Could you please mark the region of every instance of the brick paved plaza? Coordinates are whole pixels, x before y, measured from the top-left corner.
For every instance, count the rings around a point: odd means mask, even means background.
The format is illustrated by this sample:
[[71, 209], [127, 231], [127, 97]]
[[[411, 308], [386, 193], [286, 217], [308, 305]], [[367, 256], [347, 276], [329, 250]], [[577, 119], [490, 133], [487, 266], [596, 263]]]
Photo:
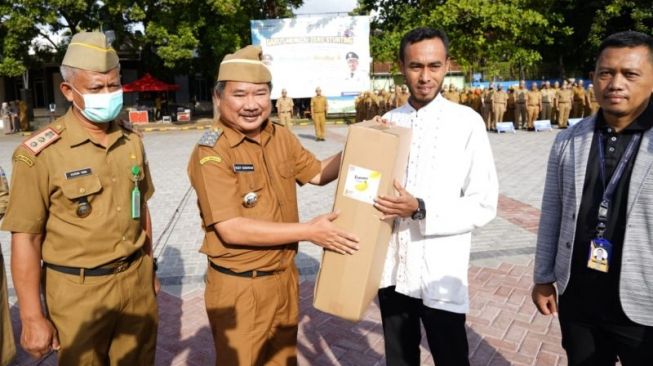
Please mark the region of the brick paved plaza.
[[[515, 134], [490, 134], [500, 182], [500, 194], [498, 216], [494, 221], [473, 235], [470, 281], [471, 310], [467, 317], [471, 365], [565, 365], [566, 359], [560, 345], [560, 332], [557, 320], [539, 315], [530, 301], [530, 290], [532, 279], [532, 262], [546, 162], [550, 146], [557, 132], [519, 132]], [[159, 259], [163, 290], [159, 297], [160, 319], [157, 365], [213, 365], [213, 347], [203, 302], [203, 277], [206, 270], [206, 258], [197, 252], [202, 239], [194, 192], [186, 193], [189, 187], [186, 171], [187, 157], [203, 131], [146, 132], [145, 144], [156, 189], [156, 193], [150, 202], [154, 230], [155, 252]], [[297, 262], [302, 276], [299, 351], [300, 365], [385, 365], [382, 331], [378, 308], [375, 303], [369, 309], [364, 320], [356, 324], [326, 315], [311, 307], [315, 275], [319, 266], [321, 249], [311, 244], [301, 243]], [[327, 142], [314, 142], [312, 126], [302, 126], [294, 129], [301, 142], [321, 159], [342, 149], [347, 131], [346, 126], [328, 126]], [[303, 220], [330, 211], [336, 183], [323, 187], [306, 186], [299, 189], [300, 214]], [[17, 136], [1, 136], [0, 141], [0, 164], [11, 176], [11, 153], [22, 138]], [[0, 239], [5, 260], [9, 262], [9, 233], [1, 232]], [[434, 365], [424, 340], [422, 355], [423, 365]], [[18, 365], [39, 364], [20, 352]], [[18, 332], [18, 309], [13, 305], [12, 314]], [[40, 364], [55, 365], [54, 355]], [[10, 291], [10, 303], [15, 304], [13, 287]]]

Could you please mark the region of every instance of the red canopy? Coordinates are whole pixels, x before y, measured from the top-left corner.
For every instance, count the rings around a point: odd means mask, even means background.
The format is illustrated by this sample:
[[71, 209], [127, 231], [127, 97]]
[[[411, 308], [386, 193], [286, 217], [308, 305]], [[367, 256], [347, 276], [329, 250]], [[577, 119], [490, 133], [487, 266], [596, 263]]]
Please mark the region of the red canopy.
[[169, 84], [157, 79], [153, 77], [147, 72], [143, 77], [133, 82], [123, 85], [123, 92], [155, 92], [174, 91], [178, 90], [180, 86], [176, 84]]

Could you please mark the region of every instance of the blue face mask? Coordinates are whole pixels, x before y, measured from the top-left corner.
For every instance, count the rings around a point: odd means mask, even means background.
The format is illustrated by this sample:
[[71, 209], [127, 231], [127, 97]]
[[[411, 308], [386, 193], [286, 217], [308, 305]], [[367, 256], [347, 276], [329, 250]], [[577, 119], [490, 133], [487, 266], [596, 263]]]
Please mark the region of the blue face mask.
[[83, 109], [77, 107], [81, 112], [89, 121], [97, 123], [106, 123], [115, 119], [122, 109], [123, 103], [123, 93], [122, 89], [112, 93], [90, 94], [82, 94], [73, 87], [73, 90], [83, 97], [85, 108]]

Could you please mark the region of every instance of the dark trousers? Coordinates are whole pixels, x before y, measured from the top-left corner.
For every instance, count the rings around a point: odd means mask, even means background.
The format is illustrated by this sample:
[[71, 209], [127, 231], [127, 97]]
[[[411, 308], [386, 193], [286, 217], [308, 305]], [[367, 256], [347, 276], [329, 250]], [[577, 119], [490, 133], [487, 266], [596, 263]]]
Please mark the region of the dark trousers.
[[604, 314], [593, 315], [594, 311], [588, 311], [592, 306], [576, 296], [568, 296], [562, 295], [560, 298], [559, 315], [562, 337], [562, 345], [567, 354], [569, 366], [614, 366], [618, 357], [622, 366], [653, 365], [653, 327], [645, 326], [631, 322], [617, 321], [616, 322], [605, 319]]
[[419, 347], [421, 339], [420, 319], [425, 329], [428, 343], [436, 365], [441, 366], [462, 366], [469, 365], [468, 354], [468, 345], [465, 328], [465, 315], [427, 307], [422, 303], [421, 299], [412, 298], [396, 292], [395, 286], [380, 289], [378, 293], [384, 333], [387, 366], [420, 365], [420, 352]]

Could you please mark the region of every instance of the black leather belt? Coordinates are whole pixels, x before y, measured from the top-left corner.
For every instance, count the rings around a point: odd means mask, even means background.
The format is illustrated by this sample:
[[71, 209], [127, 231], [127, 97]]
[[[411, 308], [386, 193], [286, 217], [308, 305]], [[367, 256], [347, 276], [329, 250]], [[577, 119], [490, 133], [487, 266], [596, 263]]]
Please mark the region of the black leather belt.
[[209, 262], [210, 266], [215, 270], [221, 273], [233, 276], [249, 278], [253, 278], [273, 275], [282, 272], [280, 271], [261, 271], [255, 270], [240, 272], [236, 272], [224, 267], [218, 265], [210, 261]]
[[63, 266], [49, 263], [44, 263], [44, 267], [49, 268], [58, 272], [74, 275], [82, 275], [82, 269], [84, 276], [103, 276], [120, 273], [128, 269], [133, 262], [140, 258], [143, 254], [143, 250], [139, 249], [128, 257], [124, 259], [116, 261], [104, 266], [90, 269], [84, 268]]

